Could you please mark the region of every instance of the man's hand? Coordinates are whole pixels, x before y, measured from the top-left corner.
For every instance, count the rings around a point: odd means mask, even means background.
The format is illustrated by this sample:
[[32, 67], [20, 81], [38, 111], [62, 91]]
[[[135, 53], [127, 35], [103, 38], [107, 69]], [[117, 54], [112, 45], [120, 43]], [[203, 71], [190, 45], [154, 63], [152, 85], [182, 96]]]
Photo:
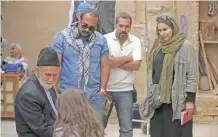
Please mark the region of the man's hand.
[[104, 89], [100, 89], [97, 93], [97, 94], [104, 95], [105, 95], [106, 90]]
[[186, 102], [186, 111], [188, 112], [188, 116], [189, 116], [193, 115], [195, 107], [194, 103], [192, 102]]
[[100, 91], [98, 92], [96, 93], [100, 95], [105, 95], [105, 92]]

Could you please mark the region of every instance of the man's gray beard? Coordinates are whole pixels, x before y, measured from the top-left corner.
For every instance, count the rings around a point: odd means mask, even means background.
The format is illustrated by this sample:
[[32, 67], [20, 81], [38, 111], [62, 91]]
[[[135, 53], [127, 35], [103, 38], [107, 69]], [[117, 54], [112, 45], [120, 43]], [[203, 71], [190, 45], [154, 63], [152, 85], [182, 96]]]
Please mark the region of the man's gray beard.
[[39, 82], [41, 86], [47, 90], [52, 88], [53, 86], [53, 84], [48, 84], [46, 83], [38, 77]]

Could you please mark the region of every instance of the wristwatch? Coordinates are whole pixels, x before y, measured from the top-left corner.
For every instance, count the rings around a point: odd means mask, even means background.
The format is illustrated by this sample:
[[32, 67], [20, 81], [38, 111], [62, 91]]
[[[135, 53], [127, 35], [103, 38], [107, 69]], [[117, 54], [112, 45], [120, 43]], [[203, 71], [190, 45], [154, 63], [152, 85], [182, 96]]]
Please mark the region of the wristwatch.
[[104, 92], [103, 93], [107, 90], [101, 88], [100, 91], [100, 92]]

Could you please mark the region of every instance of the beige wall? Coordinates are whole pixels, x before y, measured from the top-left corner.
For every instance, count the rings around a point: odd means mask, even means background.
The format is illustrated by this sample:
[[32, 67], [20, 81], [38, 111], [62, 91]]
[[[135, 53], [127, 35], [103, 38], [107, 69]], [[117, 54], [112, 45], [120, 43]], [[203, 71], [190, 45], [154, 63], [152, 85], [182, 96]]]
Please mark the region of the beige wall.
[[[35, 67], [37, 56], [39, 52], [43, 47], [50, 46], [57, 31], [58, 31], [66, 27], [68, 23], [68, 15], [70, 3], [68, 2], [42, 2], [44, 1], [36, 2], [26, 2], [22, 1], [20, 2], [9, 2], [7, 6], [2, 9], [3, 20], [2, 23], [2, 36], [9, 40], [9, 43], [14, 42], [21, 44], [23, 48], [24, 55], [28, 58], [30, 67], [32, 69], [36, 68]], [[8, 55], [8, 50], [7, 48], [3, 50], [4, 55]]]
[[[2, 36], [6, 38], [11, 42], [16, 42], [22, 45], [25, 56], [29, 59], [29, 64], [31, 69], [34, 69], [36, 62], [37, 56], [39, 52], [43, 47], [50, 46], [56, 33], [60, 30], [66, 27], [68, 23], [68, 17], [70, 2], [41, 2], [9, 2], [8, 6], [2, 9], [2, 14], [4, 18], [2, 22]], [[205, 19], [210, 20], [217, 19], [218, 23], [218, 16], [211, 18], [207, 17], [207, 2], [174, 1], [150, 1], [146, 2], [140, 1], [117, 1], [115, 10], [116, 14], [121, 11], [126, 11], [133, 17], [133, 21], [131, 33], [139, 37], [143, 42], [144, 32], [148, 32], [149, 38], [149, 45], [151, 46], [156, 36], [155, 32], [156, 24], [156, 16], [162, 14], [167, 13], [177, 18], [178, 22], [181, 15], [186, 15], [188, 19], [189, 24], [188, 38], [194, 45], [197, 51], [199, 47], [198, 35], [199, 23], [199, 19]], [[144, 42], [142, 44], [142, 51], [143, 59], [142, 64], [140, 70], [136, 73], [136, 77], [135, 81], [138, 92], [138, 98], [141, 102], [146, 94], [146, 60]], [[218, 61], [216, 61], [218, 54], [218, 45], [207, 45], [206, 49], [210, 59], [218, 65]], [[6, 55], [8, 54], [8, 49], [6, 48], [3, 53]]]
[[[2, 9], [3, 20], [2, 23], [2, 36], [8, 39], [9, 43], [16, 42], [22, 45], [24, 54], [29, 60], [30, 69], [34, 69], [35, 67], [37, 56], [41, 48], [51, 45], [56, 32], [66, 27], [68, 23], [68, 17], [70, 2], [65, 1], [61, 2], [24, 2], [9, 2], [7, 6]], [[129, 13], [133, 18], [133, 23], [131, 33], [136, 36], [143, 40], [144, 32], [148, 32], [149, 36], [149, 45], [151, 46], [156, 36], [155, 31], [156, 25], [156, 16], [165, 13], [173, 15], [179, 21], [180, 16], [183, 15], [187, 16], [189, 23], [189, 28], [188, 37], [194, 45], [197, 50], [199, 46], [198, 37], [198, 30], [199, 28], [198, 23], [199, 19], [212, 20], [217, 19], [218, 23], [218, 15], [210, 19], [207, 15], [207, 6], [208, 2], [200, 2], [174, 1], [150, 1], [146, 2], [140, 1], [117, 1], [115, 9], [116, 14], [121, 11], [125, 11]], [[144, 96], [146, 91], [146, 65], [145, 48], [142, 44], [142, 52], [143, 58], [142, 65], [139, 72], [136, 73], [136, 79], [135, 81], [137, 90], [139, 91], [139, 98]], [[206, 45], [206, 50], [210, 58], [218, 67], [218, 63], [215, 59], [217, 58], [217, 45]], [[3, 50], [4, 55], [8, 55], [8, 48]], [[201, 10], [199, 14], [199, 6]], [[148, 22], [145, 22], [147, 18]]]
[[[61, 2], [50, 2], [37, 1], [33, 2], [9, 2], [7, 6], [2, 9], [2, 12], [4, 19], [2, 22], [2, 36], [8, 39], [9, 43], [14, 42], [18, 43], [22, 45], [24, 54], [29, 60], [30, 69], [34, 69], [39, 51], [44, 47], [51, 45], [56, 32], [66, 27], [68, 23], [69, 14], [70, 2], [65, 1]], [[137, 36], [140, 38], [142, 37], [145, 31], [145, 2], [123, 1], [117, 1], [115, 9], [116, 14], [122, 11], [128, 12], [133, 18], [133, 23], [131, 31], [132, 34]], [[143, 96], [145, 93], [146, 83], [145, 79], [146, 75], [144, 69], [145, 71], [145, 58], [144, 58], [140, 71], [136, 73], [136, 87], [139, 93], [139, 96]], [[3, 49], [4, 56], [8, 55], [8, 48]], [[143, 45], [142, 49], [143, 57], [145, 57], [145, 50]]]

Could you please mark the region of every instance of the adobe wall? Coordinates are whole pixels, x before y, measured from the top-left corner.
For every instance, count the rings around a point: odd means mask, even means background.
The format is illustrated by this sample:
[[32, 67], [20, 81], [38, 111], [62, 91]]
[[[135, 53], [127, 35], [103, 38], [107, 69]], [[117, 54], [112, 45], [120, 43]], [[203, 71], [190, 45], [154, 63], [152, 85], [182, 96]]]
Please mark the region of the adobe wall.
[[[212, 95], [210, 91], [198, 91], [200, 92], [197, 97], [197, 106], [198, 114], [195, 118], [195, 121], [200, 122], [218, 122], [218, 96]], [[217, 15], [213, 17], [209, 17], [208, 14], [208, 1], [200, 1], [199, 4], [199, 20], [206, 21], [216, 21], [216, 24], [218, 24], [218, 14], [215, 14]], [[218, 72], [218, 60], [217, 62], [218, 56], [218, 44], [204, 44], [206, 52], [206, 54], [209, 60], [213, 62], [216, 66]], [[217, 39], [215, 40], [218, 40], [218, 32], [217, 35]]]
[[[55, 1], [57, 2], [44, 2], [42, 1], [38, 2], [34, 1], [30, 2], [20, 1], [14, 2], [9, 2], [7, 7], [2, 8], [3, 21], [2, 22], [2, 36], [10, 41], [8, 43], [14, 42], [19, 43], [23, 48], [23, 54], [27, 57], [29, 61], [29, 65], [30, 69], [34, 69], [35, 67], [37, 57], [40, 50], [44, 47], [50, 46], [57, 31], [58, 31], [66, 27], [68, 23], [68, 15], [69, 11], [70, 3], [66, 1], [61, 2]], [[4, 48], [3, 52], [5, 56], [8, 55], [8, 48]]]
[[[15, 42], [21, 44], [23, 48], [24, 55], [28, 58], [29, 62], [29, 66], [32, 71], [35, 67], [37, 56], [40, 50], [44, 47], [49, 46], [52, 44], [55, 34], [60, 30], [66, 27], [68, 23], [69, 14], [70, 2], [66, 1], [60, 2], [44, 2], [40, 1], [36, 2], [37, 1], [31, 2], [18, 1], [14, 2], [9, 2], [7, 6], [2, 9], [3, 20], [2, 23], [2, 36], [8, 39], [10, 43]], [[131, 33], [139, 37], [143, 34], [145, 26], [145, 15], [144, 13], [145, 9], [144, 2], [137, 2], [129, 1], [125, 2], [117, 1], [116, 8], [116, 14], [121, 11], [125, 11], [129, 13], [133, 18], [133, 23]], [[140, 71], [136, 75], [136, 88], [138, 89], [139, 93], [144, 92], [141, 94], [145, 93], [144, 89], [145, 89], [144, 85], [145, 81], [145, 75], [142, 68], [145, 68], [144, 61]], [[8, 55], [8, 47], [2, 50], [4, 55], [3, 57]], [[142, 51], [146, 51], [143, 49], [142, 47]]]
[[[68, 17], [70, 5], [70, 2], [65, 1], [61, 2], [41, 2], [43, 1], [35, 2], [22, 2], [9, 2], [7, 6], [2, 9], [3, 20], [2, 23], [2, 36], [8, 39], [9, 43], [14, 42], [21, 44], [23, 48], [23, 54], [27, 57], [29, 61], [29, 65], [30, 69], [34, 69], [35, 67], [37, 56], [39, 52], [43, 47], [50, 46], [56, 33], [66, 27], [68, 23]], [[143, 40], [143, 36], [145, 31], [146, 24], [145, 19], [145, 2], [123, 1], [117, 1], [115, 9], [116, 14], [119, 12], [124, 11], [128, 12], [133, 18], [133, 22], [132, 26], [131, 33], [136, 36]], [[144, 98], [145, 94], [146, 85], [145, 60], [145, 48], [142, 44], [142, 49], [143, 61], [139, 72], [136, 73], [136, 79], [135, 81], [139, 99], [140, 101]], [[3, 51], [4, 56], [8, 56], [8, 48], [5, 48]]]
[[[58, 31], [66, 27], [68, 23], [68, 16], [69, 12], [70, 2], [65, 1], [61, 2], [26, 2], [20, 1], [22, 2], [9, 2], [8, 6], [2, 9], [3, 20], [2, 23], [2, 36], [6, 38], [11, 42], [15, 42], [21, 44], [25, 55], [29, 60], [30, 69], [34, 69], [35, 67], [37, 56], [41, 48], [48, 46], [50, 46], [57, 31]], [[171, 15], [178, 19], [176, 20], [180, 23], [181, 16], [184, 15], [188, 21], [188, 38], [193, 44], [197, 52], [199, 48], [198, 34], [199, 24], [199, 18], [206, 19], [210, 19], [205, 15], [206, 13], [207, 6], [203, 6], [208, 3], [199, 2], [181, 1], [156, 1], [154, 2], [150, 1], [146, 2], [140, 1], [117, 1], [115, 10], [116, 14], [121, 11], [126, 11], [133, 17], [133, 21], [131, 33], [139, 37], [143, 43], [145, 31], [148, 33], [149, 41], [150, 48], [156, 36], [155, 32], [156, 24], [156, 17], [161, 14], [166, 13]], [[142, 64], [140, 70], [136, 73], [136, 77], [135, 81], [138, 92], [138, 98], [140, 103], [146, 95], [146, 88], [147, 90], [146, 81], [146, 55], [144, 43], [142, 45], [142, 51], [143, 59]], [[205, 100], [198, 103], [200, 111], [206, 108], [208, 108], [206, 104], [208, 104], [210, 99], [210, 104], [216, 105], [215, 103], [211, 103], [217, 101], [216, 97], [209, 95], [205, 98], [204, 95], [199, 95], [197, 100]], [[206, 50], [210, 59], [218, 65], [218, 61], [216, 61], [218, 50], [215, 45], [207, 45]], [[8, 55], [8, 50], [7, 48], [3, 50], [4, 55]], [[212, 111], [216, 110], [218, 108], [210, 107]], [[115, 114], [114, 112], [112, 118], [115, 118]], [[215, 17], [218, 21], [218, 16]], [[201, 9], [199, 14], [199, 8]]]

